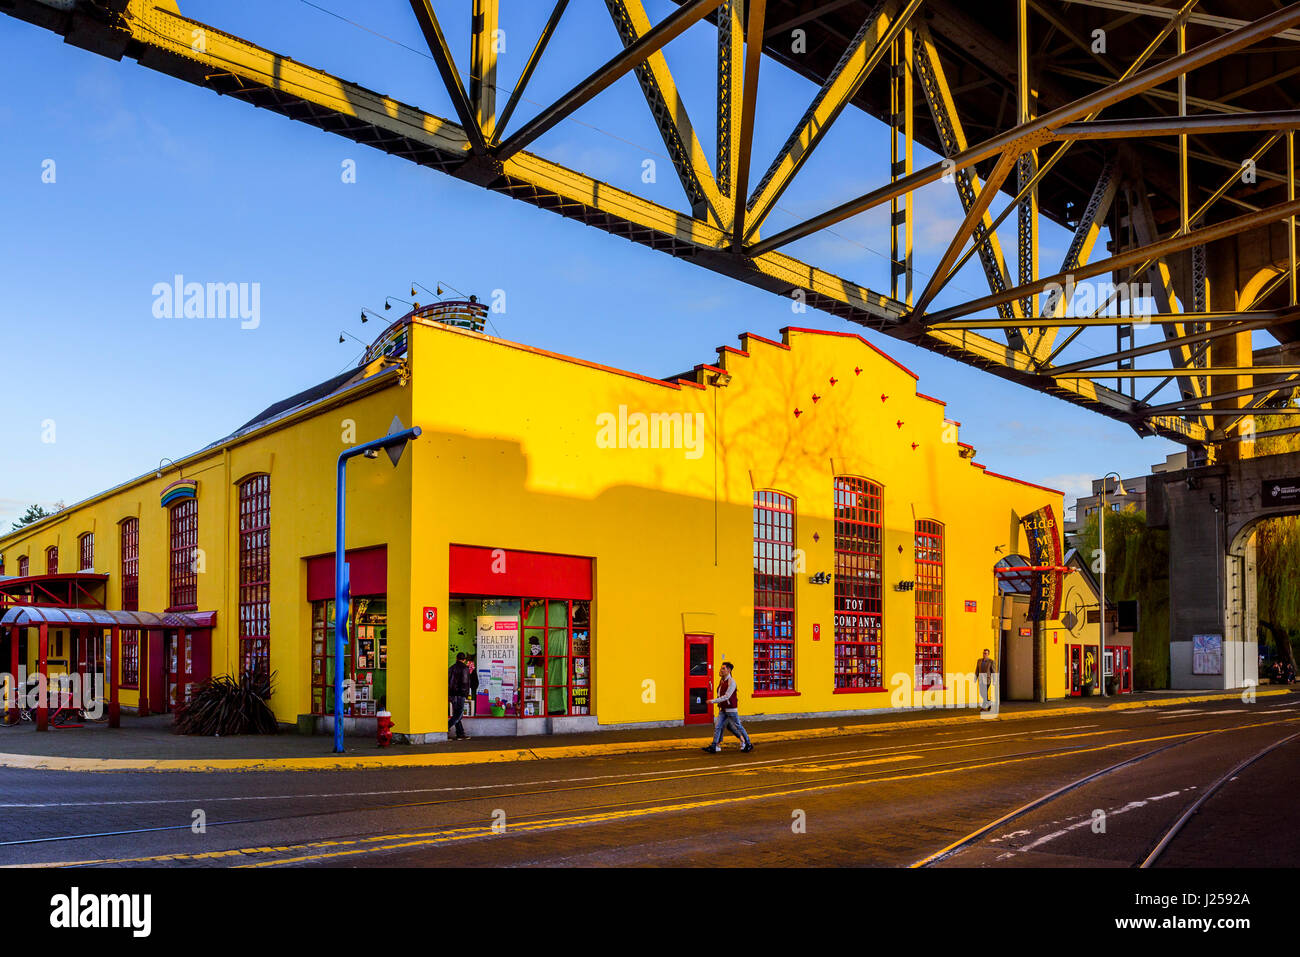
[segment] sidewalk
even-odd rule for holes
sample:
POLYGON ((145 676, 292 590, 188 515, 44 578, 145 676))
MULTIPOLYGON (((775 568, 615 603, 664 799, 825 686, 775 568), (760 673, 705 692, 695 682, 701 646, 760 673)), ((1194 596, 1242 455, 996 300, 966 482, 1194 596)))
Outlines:
MULTIPOLYGON (((347 737, 344 754, 334 755, 329 736, 286 733, 277 736, 191 737, 172 734, 168 715, 140 719, 124 714, 121 729, 110 729, 103 723, 88 723, 85 728, 36 732, 33 724, 0 729, 0 767, 76 771, 275 771, 450 766, 693 749, 709 741, 712 725, 620 730, 518 738, 475 737, 469 741, 377 748, 372 738, 347 737)), ((902 711, 856 717, 782 719, 744 718, 755 744, 959 725, 982 721, 976 709, 902 711)), ((1079 698, 1045 703, 1015 702, 1003 705, 997 717, 983 720, 1002 722, 1144 708, 1240 700, 1240 692, 1161 692, 1140 692, 1118 698, 1079 698)), ((1255 695, 1262 699, 1297 693, 1290 688, 1261 686, 1255 695)))

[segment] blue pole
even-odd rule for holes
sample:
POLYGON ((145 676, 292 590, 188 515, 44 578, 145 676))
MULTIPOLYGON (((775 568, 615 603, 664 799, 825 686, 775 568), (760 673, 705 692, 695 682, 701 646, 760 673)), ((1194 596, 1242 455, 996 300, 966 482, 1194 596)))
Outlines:
POLYGON ((349 601, 349 578, 345 561, 345 530, 346 491, 345 480, 348 451, 339 456, 337 471, 335 594, 334 693, 334 753, 344 753, 343 722, 344 700, 343 670, 344 650, 349 601))
MULTIPOLYGON (((346 465, 348 459, 357 455, 401 446, 420 435, 422 430, 417 426, 347 449, 339 455, 337 466, 335 584, 334 703, 334 753, 344 753, 343 723, 344 687, 343 663, 350 596, 350 579, 348 566, 345 561, 346 465)), ((395 466, 398 452, 393 454, 395 466)))

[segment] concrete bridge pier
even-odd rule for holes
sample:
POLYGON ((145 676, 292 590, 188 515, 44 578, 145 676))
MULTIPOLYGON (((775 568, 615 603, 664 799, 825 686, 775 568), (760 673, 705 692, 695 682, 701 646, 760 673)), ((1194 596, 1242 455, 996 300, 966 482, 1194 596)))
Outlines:
POLYGON ((1255 532, 1260 522, 1272 518, 1300 514, 1300 451, 1223 462, 1154 476, 1148 487, 1148 525, 1169 530, 1171 688, 1236 690, 1258 681, 1258 665, 1255 532), (1216 662, 1215 645, 1222 649, 1216 662))
POLYGON ((1230 532, 1230 503, 1235 473, 1247 460, 1184 470, 1158 476, 1148 500, 1148 523, 1169 530, 1170 618, 1170 685, 1177 689, 1237 689, 1258 681, 1257 611, 1255 585, 1255 552, 1253 528, 1244 534, 1230 532))

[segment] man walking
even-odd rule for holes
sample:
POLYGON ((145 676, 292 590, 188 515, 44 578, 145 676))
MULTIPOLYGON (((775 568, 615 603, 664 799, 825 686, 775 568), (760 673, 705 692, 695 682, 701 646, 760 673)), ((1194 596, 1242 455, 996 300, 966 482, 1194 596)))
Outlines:
POLYGON ((990 656, 989 648, 983 649, 983 657, 977 662, 976 671, 981 711, 989 710, 992 706, 989 689, 995 673, 995 662, 990 656))
POLYGON ((471 692, 471 673, 466 663, 467 655, 460 651, 456 656, 456 662, 449 668, 448 693, 452 707, 452 714, 449 721, 448 734, 450 736, 454 727, 456 740, 462 740, 470 738, 465 732, 461 721, 465 708, 466 698, 471 692))
POLYGON ((753 746, 739 718, 738 705, 738 688, 733 676, 733 664, 724 661, 720 667, 720 678, 717 697, 710 699, 709 704, 718 704, 718 713, 715 725, 715 734, 711 744, 703 748, 704 752, 717 753, 721 751, 721 742, 725 728, 729 728, 742 743, 741 752, 749 752, 753 750, 753 746))

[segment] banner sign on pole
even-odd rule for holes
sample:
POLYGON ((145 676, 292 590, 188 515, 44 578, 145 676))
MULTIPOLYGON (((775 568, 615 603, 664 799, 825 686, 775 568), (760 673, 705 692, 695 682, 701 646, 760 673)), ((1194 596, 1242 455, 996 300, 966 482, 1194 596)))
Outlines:
POLYGON ((1031 561, 1034 566, 1049 568, 1053 570, 1034 572, 1029 617, 1031 621, 1045 621, 1058 619, 1060 615, 1060 604, 1063 587, 1062 554, 1058 522, 1051 506, 1047 505, 1022 518, 1021 522, 1027 535, 1031 561))

